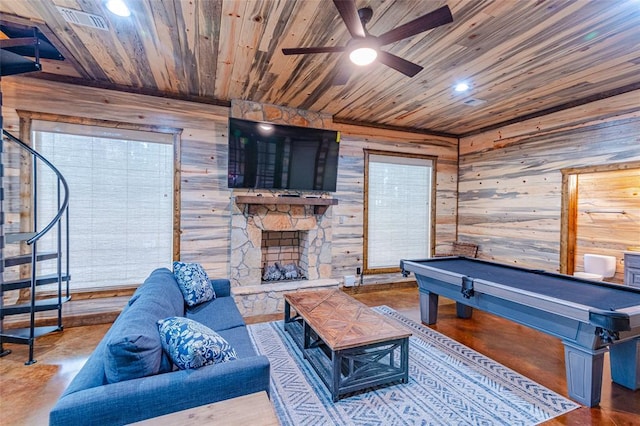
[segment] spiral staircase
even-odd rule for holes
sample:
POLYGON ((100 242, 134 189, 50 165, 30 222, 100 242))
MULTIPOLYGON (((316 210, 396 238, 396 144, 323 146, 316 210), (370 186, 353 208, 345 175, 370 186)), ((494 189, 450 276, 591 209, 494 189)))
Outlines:
MULTIPOLYGON (((34 363, 34 343, 37 338, 45 334, 62 330, 62 304, 70 300, 69 283, 69 216, 68 212, 69 194, 68 186, 62 174, 45 158, 24 142, 4 129, 0 113, 0 126, 2 133, 0 144, 0 356, 7 356, 12 351, 5 348, 5 343, 29 344, 28 365, 34 363), (42 167, 50 169, 57 179, 57 211, 52 218, 38 218, 38 174, 42 167), (30 171, 20 175, 20 183, 9 183, 5 174, 9 157, 14 158, 19 157, 21 163, 29 165, 30 171), (5 222, 5 201, 19 199, 21 208, 19 224, 5 222), (13 315, 28 316, 27 328, 5 328, 5 318, 13 315), (53 325, 40 325, 36 313, 44 311, 57 311, 57 323, 53 325), (39 246, 45 236, 53 236, 55 249, 51 251, 40 251, 39 246), (55 262, 55 266, 48 265, 47 270, 54 270, 54 273, 42 274, 44 262, 55 262), (24 181, 32 182, 26 185, 24 181)), ((62 56, 36 28, 9 24, 0 21, 0 82, 2 77, 41 71, 40 58, 63 60, 62 56)))

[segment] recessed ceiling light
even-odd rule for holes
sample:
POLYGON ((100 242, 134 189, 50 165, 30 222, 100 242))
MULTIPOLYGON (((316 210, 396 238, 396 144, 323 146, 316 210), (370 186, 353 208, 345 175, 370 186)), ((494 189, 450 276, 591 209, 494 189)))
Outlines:
POLYGON ((118 16, 127 17, 131 14, 130 10, 123 0, 107 0, 105 4, 108 10, 118 16))
POLYGON ((469 89, 469 85, 467 83, 463 82, 462 82, 455 85, 454 90, 457 92, 463 92, 468 90, 469 89))

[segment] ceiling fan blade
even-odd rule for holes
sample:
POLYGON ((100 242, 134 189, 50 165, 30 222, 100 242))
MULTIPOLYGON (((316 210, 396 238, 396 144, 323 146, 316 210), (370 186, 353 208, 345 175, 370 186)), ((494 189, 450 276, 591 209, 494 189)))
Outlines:
POLYGON ((423 67, 392 54, 388 52, 383 51, 379 51, 378 54, 377 60, 383 64, 388 66, 404 74, 409 77, 413 77, 414 76, 423 69, 423 67))
POLYGON ((386 45, 437 27, 446 24, 453 22, 453 18, 449 7, 446 5, 425 15, 378 36, 378 40, 382 45, 386 45))
POLYGON ((365 30, 359 17, 355 2, 355 0, 333 0, 333 1, 349 32, 353 38, 362 38, 366 37, 365 30))
POLYGON ((325 47, 310 47, 288 48, 283 48, 281 52, 285 55, 310 54, 323 53, 339 53, 344 51, 346 49, 342 46, 329 46, 325 47))

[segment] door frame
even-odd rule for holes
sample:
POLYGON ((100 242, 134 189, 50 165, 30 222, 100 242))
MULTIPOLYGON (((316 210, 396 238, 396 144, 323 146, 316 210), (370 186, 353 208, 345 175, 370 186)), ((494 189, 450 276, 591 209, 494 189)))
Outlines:
POLYGON ((577 231, 578 195, 578 176, 582 174, 636 169, 640 169, 640 161, 629 162, 601 165, 567 168, 561 170, 562 176, 561 226, 560 257, 560 273, 567 274, 571 274, 575 269, 575 258, 577 231))

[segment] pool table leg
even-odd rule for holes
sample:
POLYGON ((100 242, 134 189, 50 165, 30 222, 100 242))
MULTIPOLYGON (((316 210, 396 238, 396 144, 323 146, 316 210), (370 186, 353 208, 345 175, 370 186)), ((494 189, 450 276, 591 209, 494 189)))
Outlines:
POLYGON ((567 341, 563 341, 565 352, 565 363, 568 393, 570 398, 580 403, 589 407, 593 407, 599 404, 601 396, 602 379, 604 355, 608 348, 598 349, 594 350, 579 346, 567 341))
MULTIPOLYGON (((438 304, 439 296, 438 294, 420 290, 420 302, 421 320, 423 324, 430 325, 437 323, 438 304)), ((456 303, 456 309, 457 317, 467 319, 472 317, 473 307, 457 302, 456 303)))
POLYGON ((456 313, 458 318, 468 319, 472 317, 473 309, 473 307, 464 304, 459 302, 456 302, 456 313))
POLYGON ((438 294, 433 293, 420 290, 420 304, 421 320, 423 324, 430 325, 437 323, 438 303, 438 294))
POLYGON ((640 338, 636 338, 631 340, 620 343, 616 342, 610 346, 610 355, 612 380, 616 383, 634 391, 640 389, 640 338))

